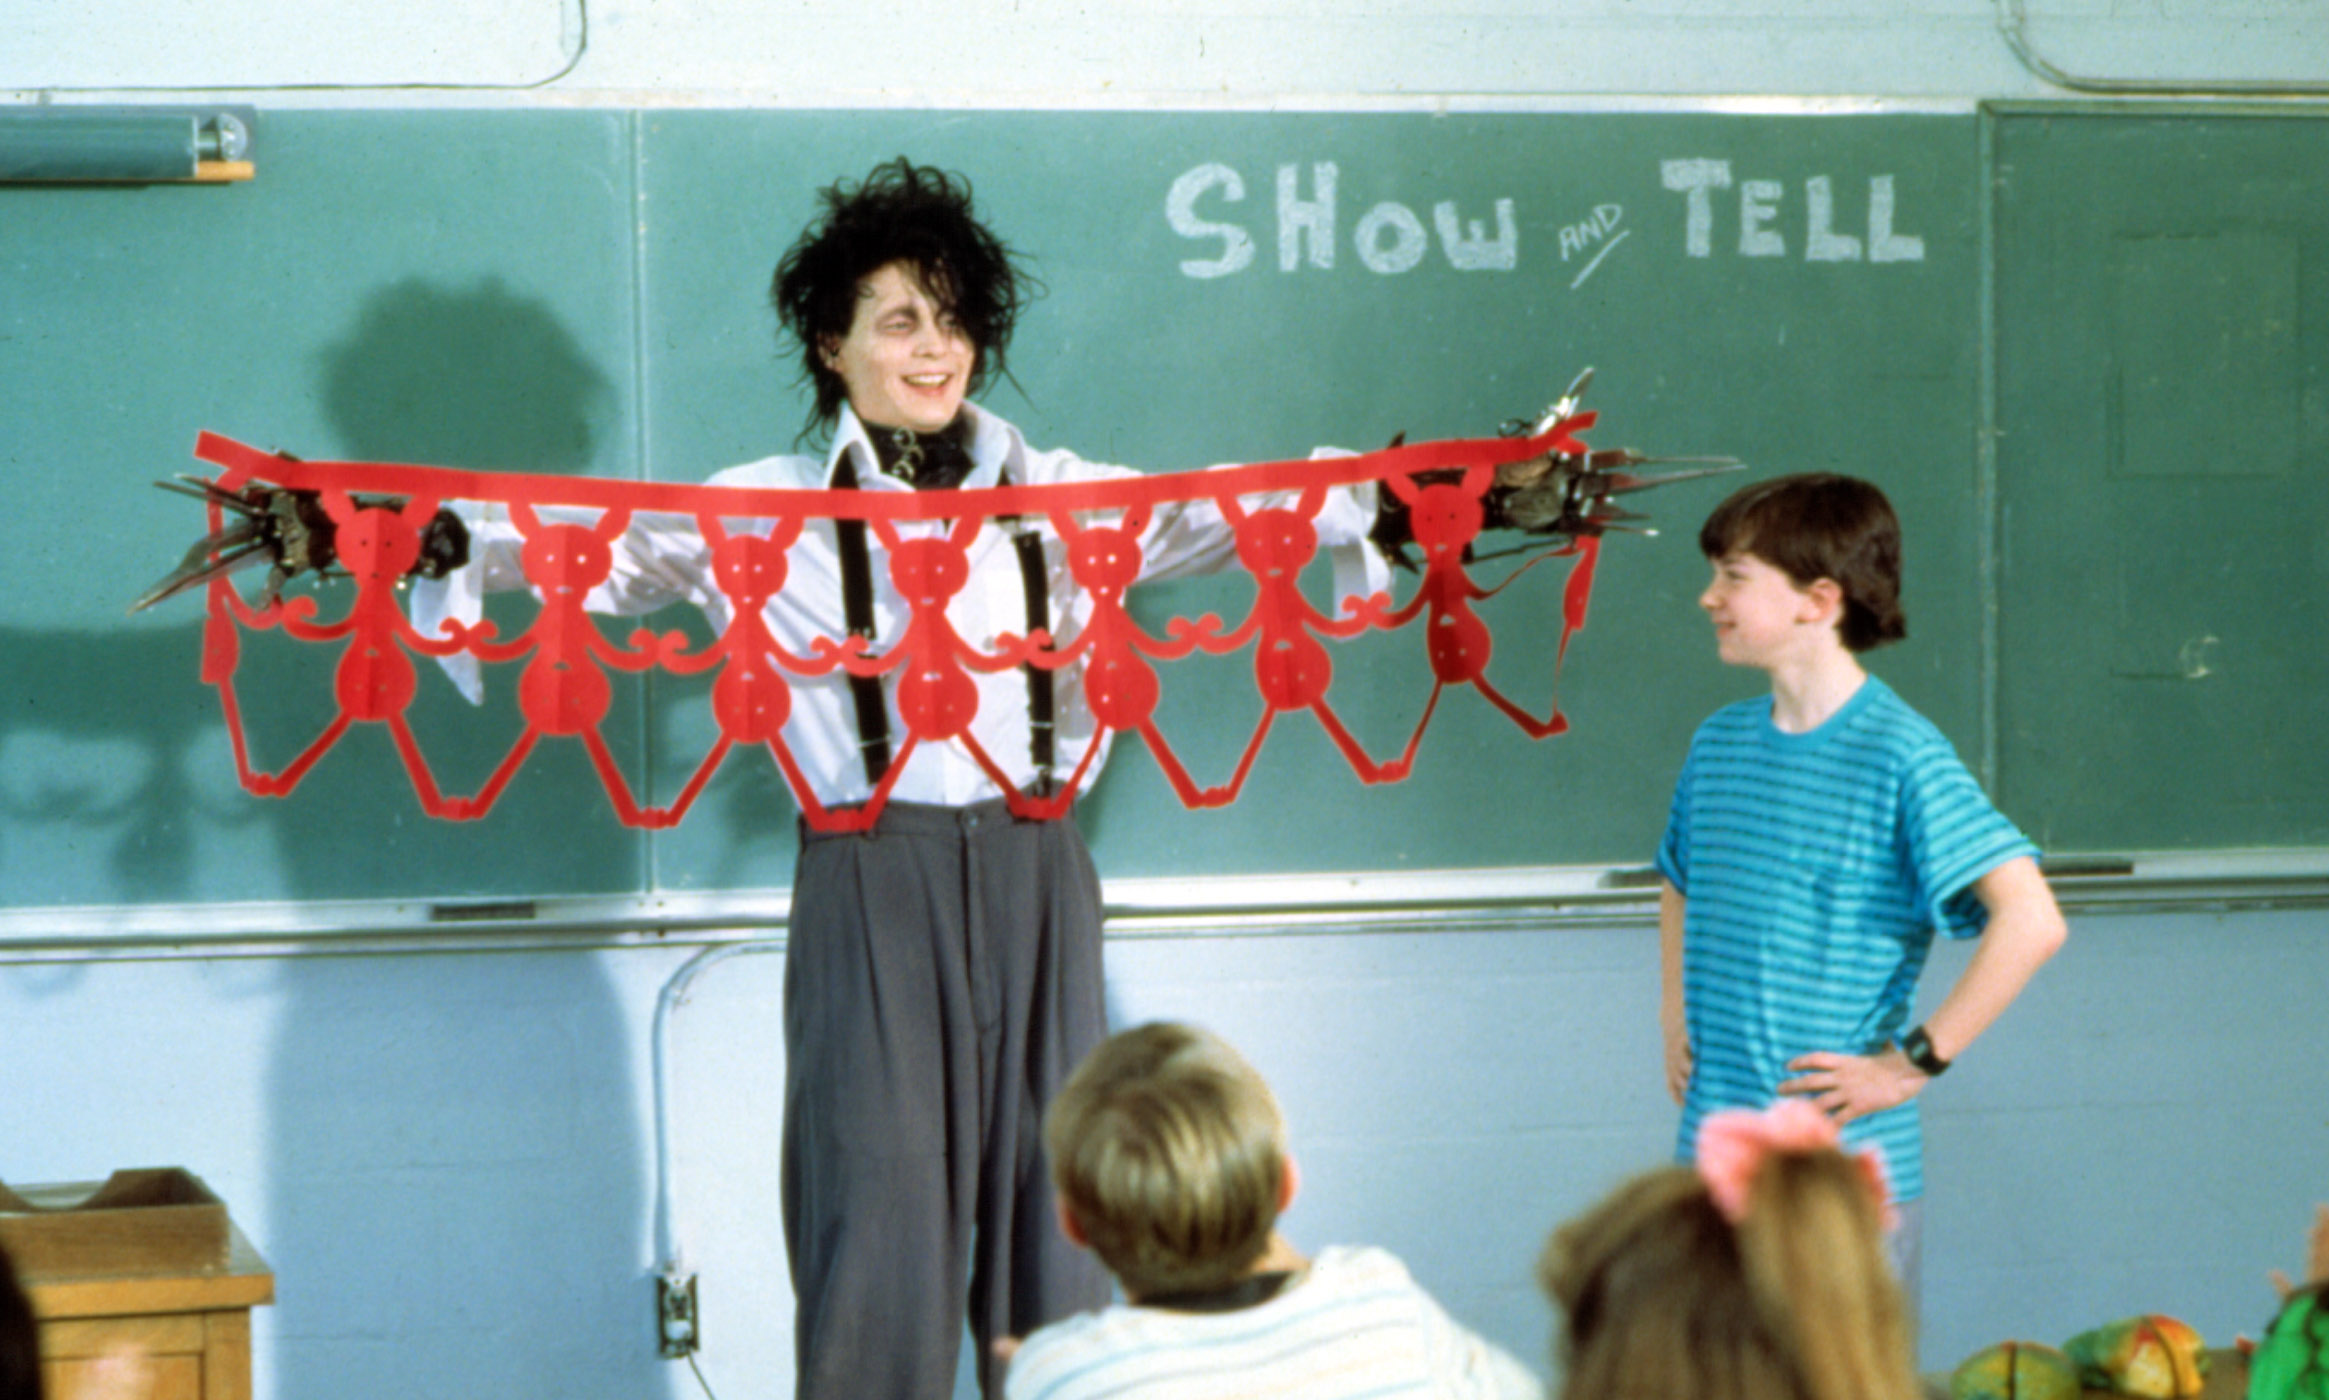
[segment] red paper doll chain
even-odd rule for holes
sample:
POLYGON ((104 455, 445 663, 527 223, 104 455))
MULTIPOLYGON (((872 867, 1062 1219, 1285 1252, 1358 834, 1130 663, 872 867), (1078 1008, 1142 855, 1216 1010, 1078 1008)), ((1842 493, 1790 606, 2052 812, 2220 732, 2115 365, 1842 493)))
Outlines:
MULTIPOLYGON (((1548 453, 1581 454, 1591 413, 1565 419, 1540 436, 1425 442, 1358 456, 1076 483, 917 493, 758 489, 475 472, 407 464, 295 461, 204 432, 194 455, 223 469, 218 484, 232 491, 253 480, 317 492, 336 527, 335 548, 356 589, 346 615, 326 623, 311 595, 252 609, 223 578, 211 581, 201 677, 219 690, 242 784, 257 795, 287 795, 354 723, 386 726, 424 810, 440 819, 471 820, 490 810, 543 737, 582 742, 621 822, 666 828, 681 819, 734 747, 767 747, 810 825, 826 831, 870 826, 911 754, 920 744, 959 743, 1025 816, 1058 816, 1072 800, 1084 768, 1049 796, 1020 790, 971 734, 979 697, 970 673, 1076 664, 1098 729, 1139 736, 1185 806, 1219 806, 1236 800, 1280 712, 1311 712, 1360 779, 1373 784, 1405 778, 1445 688, 1470 685, 1532 738, 1567 728, 1556 702, 1542 719, 1489 682, 1490 629, 1472 605, 1496 591, 1473 582, 1466 557, 1496 465, 1548 453), (504 640, 490 622, 423 637, 404 616, 395 590, 419 554, 420 533, 443 501, 500 504, 524 540, 521 568, 544 602, 525 629, 504 640), (762 612, 787 581, 790 551, 813 518, 862 518, 882 544, 892 583, 911 611, 903 632, 878 653, 846 637, 815 637, 805 655, 775 644, 762 612), (637 630, 619 645, 583 609, 584 596, 609 576, 615 544, 638 512, 692 516, 733 619, 712 643, 690 652, 681 634, 637 630), (1047 522, 1067 546, 1067 566, 1092 606, 1075 636, 1005 636, 983 649, 953 630, 946 606, 969 580, 968 547, 984 522, 1000 515, 1047 522), (836 672, 888 678, 906 734, 868 803, 834 810, 818 801, 784 738, 794 679, 836 672), (1212 500, 1234 528, 1238 562, 1256 581, 1255 602, 1239 623, 1174 617, 1158 637, 1139 627, 1124 606, 1141 569, 1140 531, 1160 503, 1212 500), (405 716, 417 690, 416 660, 465 653, 486 664, 522 664, 516 699, 526 727, 478 792, 444 794, 405 716), (599 731, 613 696, 607 669, 713 675, 709 699, 719 735, 669 806, 643 806, 599 731), (1316 519, 1329 488, 1372 479, 1407 503, 1424 573, 1412 599, 1396 607, 1385 594, 1318 605, 1299 586, 1317 547, 1316 519), (271 628, 303 641, 339 645, 333 719, 279 772, 253 765, 235 690, 241 630, 271 628), (1200 787, 1157 725, 1158 662, 1250 649, 1263 712, 1227 782, 1200 787), (1331 641, 1420 620, 1432 681, 1412 733, 1396 756, 1372 758, 1331 707, 1331 641), (904 539, 897 526, 908 519, 953 521, 942 534, 904 539), (1418 486, 1414 473, 1451 470, 1460 477, 1418 486), (759 534, 732 531, 739 520, 763 522, 759 534), (1245 505, 1266 492, 1281 504, 1245 505)), ((1589 532, 1554 552, 1574 559, 1564 597, 1561 653, 1585 620, 1599 540, 1589 532)))

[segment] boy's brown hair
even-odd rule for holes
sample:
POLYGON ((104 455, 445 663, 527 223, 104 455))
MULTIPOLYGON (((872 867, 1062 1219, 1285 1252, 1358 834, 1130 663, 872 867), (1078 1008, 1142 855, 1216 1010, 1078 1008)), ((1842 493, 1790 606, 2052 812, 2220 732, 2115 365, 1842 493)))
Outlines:
POLYGON ((1735 554, 1750 554, 1786 574, 1800 588, 1824 578, 1836 582, 1845 603, 1838 634, 1847 651, 1862 652, 1906 637, 1905 615, 1900 603, 1901 533, 1898 519, 1882 491, 1868 481, 1832 473, 1802 473, 1754 483, 1729 496, 1708 518, 1698 536, 1702 553, 1711 561, 1735 554))
POLYGON ((1133 1298, 1225 1288, 1245 1276, 1269 1245, 1287 1173, 1283 1124, 1277 1104, 1260 1074, 1223 1040, 1198 1028, 1160 1021, 1122 1032, 1105 1041, 1075 1071, 1047 1111, 1044 1135, 1053 1184, 1095 1253, 1133 1298))

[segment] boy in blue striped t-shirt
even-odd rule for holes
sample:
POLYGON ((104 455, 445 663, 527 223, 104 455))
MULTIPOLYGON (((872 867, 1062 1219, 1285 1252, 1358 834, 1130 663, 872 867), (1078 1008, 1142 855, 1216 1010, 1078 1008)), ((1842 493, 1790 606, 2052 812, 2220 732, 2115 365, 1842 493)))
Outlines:
POLYGON ((1720 659, 1768 673, 1772 695, 1725 706, 1697 730, 1678 784, 1657 862, 1661 875, 1662 1020, 1668 1088, 1683 1108, 1678 1154, 1686 1160, 1703 1115, 1725 1107, 1760 1107, 1783 1095, 1804 1095, 1845 1126, 1845 1140, 1881 1146, 1903 1211, 1893 1250, 1912 1299, 1917 1287, 1923 1149, 1916 1097, 1995 1020, 2063 941, 2066 929, 2028 840, 1991 805, 1938 729, 1862 668, 1857 654, 1902 637, 1899 521, 1876 486, 1847 476, 1805 473, 1750 485, 1719 505, 1699 534, 1714 579, 1699 601, 1713 622, 1720 659), (1909 1007, 1935 931, 1981 940, 1963 974, 1924 1024, 1908 1028, 1909 1007))

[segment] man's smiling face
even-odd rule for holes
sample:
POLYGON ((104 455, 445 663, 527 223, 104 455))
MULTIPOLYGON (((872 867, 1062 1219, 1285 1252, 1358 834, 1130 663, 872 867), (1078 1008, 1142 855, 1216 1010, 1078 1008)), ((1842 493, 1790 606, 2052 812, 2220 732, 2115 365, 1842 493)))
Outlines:
POLYGON ((824 347, 825 364, 842 377, 853 412, 868 427, 903 427, 930 434, 948 427, 958 414, 977 360, 977 349, 907 263, 893 261, 860 281, 854 315, 847 336, 824 347))

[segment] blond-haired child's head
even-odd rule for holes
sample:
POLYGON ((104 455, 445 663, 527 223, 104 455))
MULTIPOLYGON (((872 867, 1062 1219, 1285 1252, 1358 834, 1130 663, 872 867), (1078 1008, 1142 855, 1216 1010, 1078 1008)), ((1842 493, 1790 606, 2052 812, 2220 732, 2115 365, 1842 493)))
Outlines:
POLYGON ((1045 1115, 1045 1144, 1066 1230, 1093 1250, 1134 1299, 1227 1287, 1247 1274, 1269 1245, 1276 1217, 1291 1195, 1292 1177, 1278 1104, 1258 1072, 1222 1039, 1195 1027, 1159 1021, 1122 1032, 1105 1041, 1074 1072, 1045 1115))

